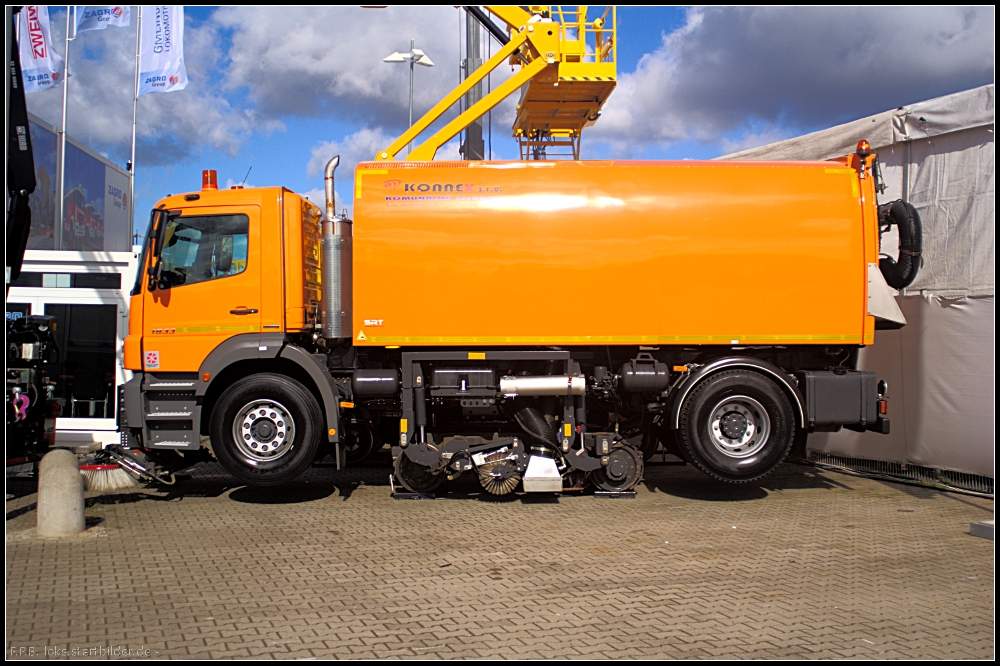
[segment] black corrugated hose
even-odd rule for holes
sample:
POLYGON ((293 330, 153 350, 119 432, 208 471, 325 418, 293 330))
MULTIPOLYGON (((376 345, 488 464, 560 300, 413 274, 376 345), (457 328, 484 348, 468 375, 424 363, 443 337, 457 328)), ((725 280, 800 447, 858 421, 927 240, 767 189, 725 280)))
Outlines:
POLYGON ((550 445, 558 445, 558 440, 556 436, 540 411, 534 407, 515 403, 514 417, 516 421, 525 432, 542 443, 550 445))
POLYGON ((880 256, 879 267, 888 285, 897 290, 907 287, 914 281, 920 265, 922 246, 922 228, 920 218, 915 208, 910 204, 901 200, 897 200, 879 206, 879 218, 882 225, 897 225, 899 232, 899 257, 898 261, 889 256, 880 256))

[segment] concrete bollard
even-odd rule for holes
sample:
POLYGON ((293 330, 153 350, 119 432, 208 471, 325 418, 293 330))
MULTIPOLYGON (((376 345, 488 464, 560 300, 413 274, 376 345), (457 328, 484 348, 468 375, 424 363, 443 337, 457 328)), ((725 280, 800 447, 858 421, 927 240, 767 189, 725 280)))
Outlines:
POLYGON ((73 536, 85 530, 84 478, 80 471, 77 456, 69 450, 57 449, 45 454, 39 465, 38 497, 37 502, 37 532, 39 536, 48 537, 73 536))

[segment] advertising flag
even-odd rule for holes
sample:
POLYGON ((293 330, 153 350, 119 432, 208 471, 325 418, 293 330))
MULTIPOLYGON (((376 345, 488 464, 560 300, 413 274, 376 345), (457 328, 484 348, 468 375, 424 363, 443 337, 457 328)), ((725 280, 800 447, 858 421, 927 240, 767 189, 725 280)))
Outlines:
POLYGON ((183 57, 183 6, 142 6, 139 76, 139 96, 148 93, 167 92, 184 89, 188 82, 183 57))
POLYGON ((48 10, 48 6, 24 6, 19 15, 19 49, 25 93, 36 92, 49 89, 61 84, 63 73, 63 58, 52 49, 48 10))
POLYGON ((102 30, 109 26, 126 27, 130 25, 130 6, 79 6, 77 10, 77 32, 92 30, 102 30))

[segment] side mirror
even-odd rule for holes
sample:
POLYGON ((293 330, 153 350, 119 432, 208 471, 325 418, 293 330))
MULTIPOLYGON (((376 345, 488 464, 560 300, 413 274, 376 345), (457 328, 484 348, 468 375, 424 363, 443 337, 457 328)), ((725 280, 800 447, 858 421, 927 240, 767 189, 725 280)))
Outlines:
POLYGON ((220 236, 217 248, 216 265, 216 274, 221 276, 229 274, 232 268, 234 248, 234 239, 232 235, 220 236))
POLYGON ((148 291, 154 291, 157 287, 157 278, 159 270, 159 263, 162 239, 166 224, 166 219, 161 210, 157 209, 152 212, 152 216, 150 228, 151 230, 149 262, 147 269, 148 281, 148 291))
POLYGON ((169 213, 166 209, 155 209, 152 214, 153 218, 151 226, 152 232, 150 259, 146 274, 149 276, 148 291, 154 291, 158 288, 165 288, 159 280, 162 265, 161 260, 164 235, 170 219, 180 217, 180 212, 169 213))

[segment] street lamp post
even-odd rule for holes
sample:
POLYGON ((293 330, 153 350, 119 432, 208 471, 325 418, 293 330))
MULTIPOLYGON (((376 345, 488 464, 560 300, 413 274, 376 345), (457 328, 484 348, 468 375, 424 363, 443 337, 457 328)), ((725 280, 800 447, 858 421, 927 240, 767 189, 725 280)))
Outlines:
MULTIPOLYGON (((411 40, 411 47, 409 53, 403 53, 395 52, 383 59, 384 62, 393 63, 409 62, 409 122, 408 127, 412 126, 413 122, 413 104, 414 82, 414 65, 417 64, 427 67, 433 67, 434 63, 422 50, 414 48, 415 44, 415 40, 411 40)), ((408 154, 412 148, 412 141, 407 148, 408 154)))

